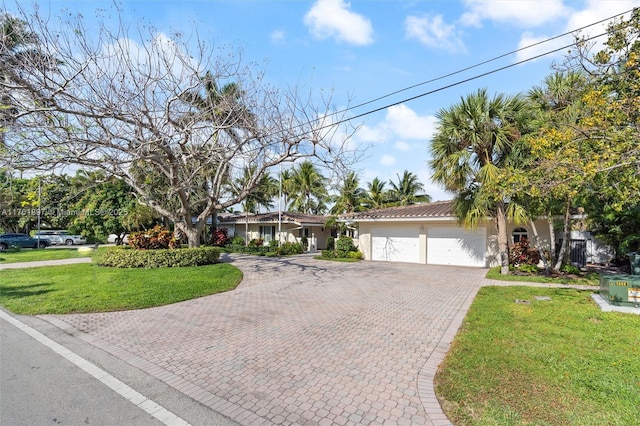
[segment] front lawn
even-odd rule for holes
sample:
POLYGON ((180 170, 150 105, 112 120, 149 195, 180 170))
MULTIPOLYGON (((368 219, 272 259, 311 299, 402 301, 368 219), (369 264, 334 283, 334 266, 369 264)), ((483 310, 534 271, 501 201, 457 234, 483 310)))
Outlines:
POLYGON ((58 314, 114 311, 145 308, 164 305, 231 290, 239 284, 242 278, 242 272, 230 264, 219 264, 193 267, 171 268, 137 269, 100 267, 95 264, 80 264, 6 270, 0 270, 0 304, 11 311, 20 314, 58 314))
POLYGON ((552 289, 525 287, 485 287, 480 290, 435 379, 436 392, 449 419, 457 425, 640 425, 640 315, 601 312, 591 299, 591 293, 569 289, 552 289), (536 300, 535 296, 549 296, 551 300, 536 300))

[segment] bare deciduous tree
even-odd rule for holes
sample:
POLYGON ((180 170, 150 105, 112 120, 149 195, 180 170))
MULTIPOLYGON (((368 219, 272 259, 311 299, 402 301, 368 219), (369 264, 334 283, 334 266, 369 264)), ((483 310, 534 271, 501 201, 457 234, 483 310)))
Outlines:
POLYGON ((213 48, 196 36, 186 38, 180 34, 166 35, 141 25, 132 33, 121 23, 112 30, 103 19, 97 28, 86 28, 81 18, 50 22, 36 11, 18 16, 39 39, 40 48, 52 55, 25 57, 24 61, 41 61, 45 58, 55 58, 57 65, 18 67, 3 63, 2 75, 8 76, 0 84, 15 106, 12 128, 6 133, 6 150, 2 157, 34 167, 49 168, 75 164, 102 170, 123 179, 135 189, 139 201, 171 220, 187 238, 190 246, 198 246, 207 219, 211 214, 239 203, 258 185, 262 176, 273 166, 303 158, 312 158, 334 169, 348 167, 358 156, 358 147, 349 147, 354 128, 334 125, 343 120, 329 110, 331 99, 315 100, 311 93, 304 93, 296 87, 278 90, 268 85, 255 66, 243 66, 240 55, 213 48), (239 175, 251 165, 252 173, 242 191, 232 190, 227 183, 239 175))

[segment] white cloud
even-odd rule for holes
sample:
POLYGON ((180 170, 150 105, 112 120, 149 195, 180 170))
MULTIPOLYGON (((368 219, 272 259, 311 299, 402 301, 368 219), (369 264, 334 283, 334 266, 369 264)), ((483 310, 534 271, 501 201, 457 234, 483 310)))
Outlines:
POLYGON ((386 117, 382 125, 395 135, 403 139, 426 140, 431 139, 435 129, 436 122, 436 118, 432 116, 420 116, 414 111, 404 104, 401 104, 388 108, 386 117))
POLYGON ((408 145, 406 140, 414 140, 425 141, 431 139, 434 132, 437 120, 434 116, 427 115, 421 116, 404 104, 389 107, 383 120, 371 126, 363 125, 358 131, 356 135, 357 139, 365 142, 382 143, 390 141, 396 143, 396 148, 405 151, 408 145))
POLYGON ((370 20, 350 10, 351 5, 343 0, 317 0, 304 17, 304 22, 314 37, 320 39, 335 38, 336 40, 358 45, 367 45, 373 43, 373 28, 370 20))
POLYGON ((412 149, 411 145, 403 141, 397 141, 395 144, 395 148, 399 150, 399 151, 406 152, 411 151, 412 149))
POLYGON ((462 52, 466 52, 466 48, 459 33, 453 25, 446 24, 441 15, 432 16, 428 15, 421 16, 423 17, 409 16, 405 19, 405 33, 407 38, 416 39, 426 46, 433 48, 443 49, 453 53, 462 52))
POLYGON ((380 160, 380 164, 386 166, 391 166, 395 164, 396 163, 396 159, 394 156, 386 154, 385 154, 381 156, 380 160))
POLYGON ((282 44, 285 40, 285 31, 281 30, 273 30, 270 35, 270 39, 273 44, 282 44))
POLYGON ((482 21, 487 20, 514 25, 523 26, 529 28, 539 26, 566 16, 571 10, 564 5, 562 0, 547 0, 543 2, 539 2, 530 0, 512 0, 506 1, 484 0, 465 0, 464 3, 467 10, 461 17, 459 22, 463 25, 481 27, 482 21))
MULTIPOLYGON (((569 17, 563 32, 568 32, 588 25, 614 15, 631 9, 636 5, 636 1, 626 0, 622 0, 618 1, 612 0, 604 2, 599 0, 592 0, 587 3, 587 8, 572 13, 569 17)), ((558 39, 524 50, 517 52, 516 61, 520 61, 563 46, 572 44, 573 40, 573 36, 568 36, 562 39, 558 39)), ((528 32, 524 32, 521 37, 517 48, 522 48, 550 38, 549 35, 535 34, 528 32)), ((589 28, 582 31, 582 35, 586 36, 602 34, 606 31, 607 22, 589 28)), ((594 52, 602 49, 606 37, 602 37, 596 40, 596 44, 593 49, 594 52)), ((554 55, 560 56, 566 54, 566 51, 561 50, 554 55)))

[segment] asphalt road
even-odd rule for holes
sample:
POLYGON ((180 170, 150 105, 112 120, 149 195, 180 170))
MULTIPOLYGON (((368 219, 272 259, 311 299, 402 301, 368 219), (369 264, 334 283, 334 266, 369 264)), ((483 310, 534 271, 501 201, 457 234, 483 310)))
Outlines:
MULTIPOLYGON (((53 350, 4 319, 0 318, 0 425, 6 426, 73 425, 152 425, 175 424, 171 422, 162 422, 128 400, 53 350)), ((125 383, 163 408, 180 417, 180 424, 205 425, 235 425, 235 423, 138 370, 103 352, 64 333, 49 324, 34 317, 17 317, 20 321, 49 336, 86 360, 125 383)))
POLYGON ((96 379, 6 321, 0 318, 0 425, 86 425, 134 424, 139 425, 163 425, 158 420, 131 403, 96 379))

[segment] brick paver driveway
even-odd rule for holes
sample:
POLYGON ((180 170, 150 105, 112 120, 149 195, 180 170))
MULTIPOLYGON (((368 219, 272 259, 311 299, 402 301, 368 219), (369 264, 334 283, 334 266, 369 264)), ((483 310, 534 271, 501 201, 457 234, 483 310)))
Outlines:
POLYGON ((432 380, 437 364, 442 358, 472 299, 483 282, 486 270, 477 269, 374 262, 345 263, 318 261, 308 256, 274 259, 234 255, 230 260, 244 272, 246 278, 235 291, 153 309, 97 314, 42 316, 56 324, 138 367, 215 410, 242 424, 338 424, 447 424, 433 395, 432 380))

